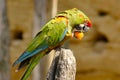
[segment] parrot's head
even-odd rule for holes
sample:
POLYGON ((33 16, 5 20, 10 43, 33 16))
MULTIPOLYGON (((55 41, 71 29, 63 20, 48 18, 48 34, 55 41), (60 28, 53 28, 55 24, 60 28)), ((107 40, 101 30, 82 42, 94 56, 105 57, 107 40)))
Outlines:
POLYGON ((92 25, 90 20, 88 19, 87 21, 87 19, 83 22, 85 23, 78 24, 73 27, 73 31, 72 34, 73 32, 73 37, 74 37, 80 40, 84 37, 84 33, 85 33, 90 29, 92 25))
POLYGON ((72 31, 73 37, 74 37, 80 40, 84 37, 84 33, 86 33, 92 26, 92 24, 90 20, 84 13, 79 10, 73 9, 73 10, 77 11, 75 12, 76 14, 74 15, 78 17, 75 18, 74 16, 73 19, 74 17, 73 22, 76 24, 73 24, 73 28, 72 31))
POLYGON ((63 12, 62 12, 56 16, 59 17, 64 17, 68 19, 68 22, 70 27, 68 27, 68 33, 71 33, 72 31, 72 37, 74 37, 80 40, 84 37, 84 33, 86 32, 91 28, 92 24, 89 18, 81 11, 75 8, 69 10, 67 10, 63 12))

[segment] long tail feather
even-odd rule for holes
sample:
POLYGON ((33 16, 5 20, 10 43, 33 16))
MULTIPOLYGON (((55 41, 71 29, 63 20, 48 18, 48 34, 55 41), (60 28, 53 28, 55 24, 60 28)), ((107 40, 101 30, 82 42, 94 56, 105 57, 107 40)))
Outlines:
POLYGON ((32 58, 31 57, 31 61, 27 69, 21 79, 22 80, 27 80, 27 79, 30 75, 35 66, 39 63, 40 59, 45 55, 45 52, 43 52, 39 54, 32 58))
POLYGON ((31 57, 21 62, 18 68, 18 70, 19 70, 24 67, 28 65, 30 61, 31 57))

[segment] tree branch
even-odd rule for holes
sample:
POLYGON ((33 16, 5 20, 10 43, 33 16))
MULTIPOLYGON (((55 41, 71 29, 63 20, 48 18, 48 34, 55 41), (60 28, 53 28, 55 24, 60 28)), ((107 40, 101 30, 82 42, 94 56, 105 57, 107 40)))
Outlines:
POLYGON ((61 48, 57 50, 56 49, 55 56, 52 63, 48 73, 47 76, 47 80, 75 80, 76 70, 76 61, 74 56, 73 55, 72 51, 68 49, 61 48))

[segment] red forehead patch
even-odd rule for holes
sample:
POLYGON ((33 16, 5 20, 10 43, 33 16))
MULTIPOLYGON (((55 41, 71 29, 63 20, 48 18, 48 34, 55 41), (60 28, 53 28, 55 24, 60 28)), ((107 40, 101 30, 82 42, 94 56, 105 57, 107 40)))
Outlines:
POLYGON ((90 27, 92 27, 92 24, 90 20, 85 21, 87 22, 87 26, 90 27))
MULTIPOLYGON (((92 27, 92 24, 90 20, 89 19, 85 19, 85 21, 88 27, 92 27)), ((85 17, 81 14, 78 15, 82 18, 83 18, 85 17)))

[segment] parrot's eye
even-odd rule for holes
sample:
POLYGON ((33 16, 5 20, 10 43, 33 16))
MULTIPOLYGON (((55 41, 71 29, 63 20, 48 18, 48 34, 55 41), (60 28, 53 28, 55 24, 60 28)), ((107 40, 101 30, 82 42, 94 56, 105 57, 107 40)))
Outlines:
POLYGON ((76 27, 76 30, 82 30, 84 25, 82 24, 80 25, 76 25, 75 29, 76 27))
POLYGON ((75 27, 77 31, 83 32, 87 32, 89 29, 89 27, 84 24, 79 24, 81 25, 78 25, 75 27))
POLYGON ((83 32, 87 32, 89 29, 89 27, 88 26, 84 26, 83 28, 83 32))

